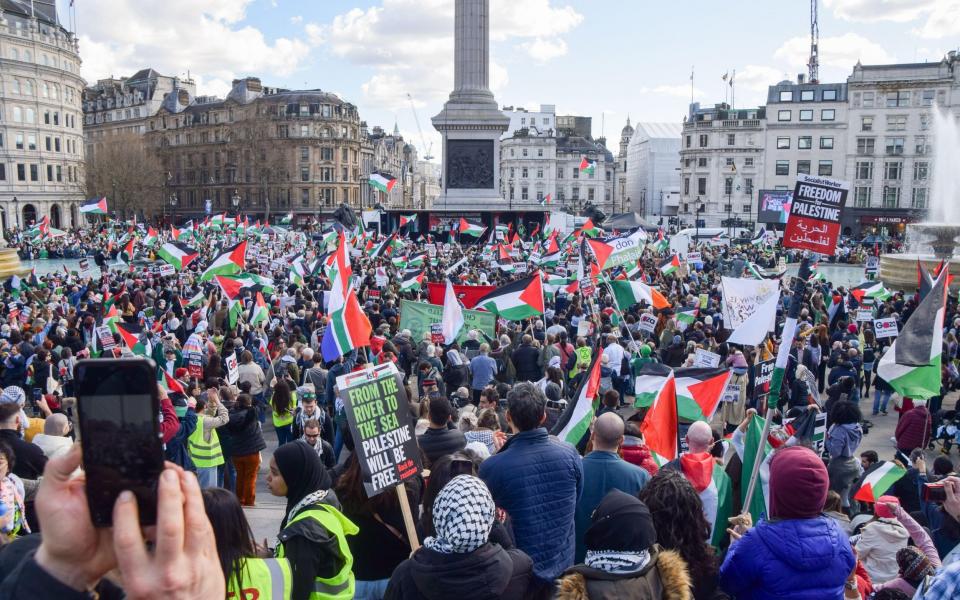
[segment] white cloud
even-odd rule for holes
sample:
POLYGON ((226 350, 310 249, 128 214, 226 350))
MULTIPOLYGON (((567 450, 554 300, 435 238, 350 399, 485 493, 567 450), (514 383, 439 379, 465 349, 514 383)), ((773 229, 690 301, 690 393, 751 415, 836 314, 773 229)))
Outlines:
MULTIPOLYGON (((377 107, 394 110, 407 105, 406 92, 413 95, 418 106, 443 101, 452 88, 453 66, 450 61, 439 57, 452 57, 454 48, 453 29, 454 3, 449 0, 383 0, 381 4, 365 9, 355 8, 336 16, 329 24, 307 23, 305 30, 312 44, 322 44, 334 57, 376 70, 362 88, 366 101, 377 107)), ((555 0, 492 0, 490 40, 502 42, 517 41, 515 46, 538 62, 545 62, 566 54, 568 49, 566 41, 560 37, 580 24, 583 17, 570 6, 554 6, 555 0)), ((505 67, 492 58, 490 66, 490 87, 495 92, 505 86, 509 76, 505 67)))
POLYGON ((910 32, 917 36, 934 39, 960 35, 960 0, 825 0, 826 8, 832 8, 835 16, 848 21, 867 23, 885 22, 908 23, 923 21, 910 32))
POLYGON ((247 6, 254 0, 139 0, 131 3, 78 3, 79 19, 84 25, 80 39, 80 49, 83 59, 82 74, 89 82, 111 75, 129 75, 142 68, 151 67, 164 74, 177 74, 189 71, 205 83, 198 85, 198 92, 204 94, 224 91, 221 84, 241 75, 284 76, 293 73, 308 55, 309 46, 300 39, 282 37, 269 41, 257 27, 239 24, 245 18, 247 6), (163 15, 163 21, 157 21, 157 15, 163 15))
MULTIPOLYGON (((691 95, 691 88, 689 84, 663 84, 652 87, 647 87, 641 88, 640 92, 646 94, 650 93, 655 94, 674 97, 689 99, 691 95)), ((695 97, 701 96, 704 92, 701 89, 694 87, 693 92, 695 97)))
POLYGON ((290 18, 290 20, 291 24, 295 25, 299 25, 303 21, 303 17, 300 15, 295 15, 290 18))
MULTIPOLYGON (((855 33, 847 33, 842 35, 822 37, 819 43, 819 60, 821 66, 850 70, 858 60, 865 64, 887 64, 895 62, 895 58, 886 51, 881 45, 855 33)), ((788 40, 774 53, 774 57, 784 62, 793 70, 804 71, 809 57, 809 37, 799 36, 788 40)))
POLYGON ((769 66, 757 65, 749 65, 744 68, 737 70, 735 77, 735 86, 737 91, 746 90, 757 92, 766 92, 768 87, 777 83, 785 78, 785 73, 781 70, 769 66))

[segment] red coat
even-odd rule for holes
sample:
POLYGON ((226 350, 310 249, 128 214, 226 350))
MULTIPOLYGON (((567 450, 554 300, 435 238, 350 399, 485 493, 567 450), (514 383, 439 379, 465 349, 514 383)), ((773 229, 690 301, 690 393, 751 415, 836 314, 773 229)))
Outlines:
POLYGON ((932 421, 930 413, 925 406, 917 406, 902 415, 896 427, 895 434, 897 448, 903 451, 908 452, 916 448, 925 448, 930 441, 932 421))
POLYGON ((622 458, 627 462, 640 467, 647 471, 652 476, 658 472, 658 467, 646 445, 623 445, 621 449, 622 458))

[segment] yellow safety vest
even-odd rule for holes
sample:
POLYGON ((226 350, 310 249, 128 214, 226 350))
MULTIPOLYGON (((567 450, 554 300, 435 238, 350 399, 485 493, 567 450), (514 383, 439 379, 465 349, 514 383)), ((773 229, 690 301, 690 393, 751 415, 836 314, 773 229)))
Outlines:
MULTIPOLYGON (((357 526, 333 506, 319 503, 299 512, 288 524, 289 526, 298 521, 309 518, 317 519, 323 527, 336 537, 339 551, 344 560, 343 568, 335 575, 329 578, 316 577, 313 589, 308 600, 349 600, 354 597, 355 589, 355 578, 352 572, 353 557, 346 539, 346 535, 354 535, 360 530, 357 526)), ((282 542, 277 549, 277 558, 285 558, 285 548, 282 542)))
POLYGON ((195 467, 200 468, 204 468, 215 467, 224 464, 224 460, 217 432, 215 428, 210 431, 210 442, 206 442, 203 436, 203 415, 197 415, 197 424, 195 429, 188 438, 188 450, 195 467))
MULTIPOLYGON (((273 407, 272 414, 272 420, 275 428, 289 425, 293 422, 294 416, 294 411, 289 411, 284 415, 279 414, 275 407, 273 407)), ((290 406, 296 406, 297 400, 296 392, 291 392, 290 406)))
POLYGON ((243 558, 242 562, 239 589, 236 574, 232 574, 228 583, 227 600, 289 600, 292 592, 292 575, 288 560, 281 559, 243 558))

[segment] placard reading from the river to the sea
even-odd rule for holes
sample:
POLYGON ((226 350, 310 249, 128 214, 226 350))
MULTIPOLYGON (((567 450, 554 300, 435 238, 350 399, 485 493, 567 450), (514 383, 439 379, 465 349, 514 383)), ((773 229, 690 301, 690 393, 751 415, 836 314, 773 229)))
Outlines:
POLYGON ((343 403, 360 466, 365 492, 368 498, 388 490, 408 479, 416 476, 420 471, 419 450, 404 387, 396 366, 391 362, 372 368, 337 377, 338 396, 343 403))

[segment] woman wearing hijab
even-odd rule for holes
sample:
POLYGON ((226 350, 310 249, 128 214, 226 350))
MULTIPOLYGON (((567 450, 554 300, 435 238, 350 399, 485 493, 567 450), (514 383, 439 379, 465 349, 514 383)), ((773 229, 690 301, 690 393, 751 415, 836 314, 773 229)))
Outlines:
POLYGON ((472 475, 459 475, 451 480, 438 494, 433 504, 433 523, 435 535, 426 538, 423 546, 398 566, 392 575, 384 596, 385 600, 411 599, 440 600, 452 598, 460 600, 524 599, 532 574, 532 560, 520 550, 504 550, 500 545, 487 541, 495 516, 495 506, 489 491, 483 481, 472 475))
MULTIPOLYGON (((744 533, 731 532, 732 543, 720 570, 720 584, 725 591, 741 600, 768 598, 790 598, 794 600, 817 600, 843 597, 856 561, 847 537, 835 520, 822 514, 829 486, 829 477, 823 461, 810 449, 798 445, 778 450, 771 459, 769 469, 769 504, 770 520, 763 520, 744 533)), ((856 580, 852 579, 852 590, 856 591, 856 580)))
POLYGON ((662 549, 657 543, 657 535, 650 512, 645 504, 636 497, 614 489, 603 498, 592 515, 592 523, 585 532, 584 541, 587 550, 584 564, 574 566, 567 570, 558 582, 557 600, 612 600, 626 598, 637 600, 690 600, 692 584, 684 561, 676 551, 662 549))
POLYGON ((273 495, 287 498, 287 505, 278 536, 277 558, 288 558, 293 576, 291 600, 344 599, 354 598, 355 582, 352 571, 353 559, 345 536, 357 534, 358 528, 340 512, 340 504, 332 490, 330 478, 317 452, 304 443, 294 442, 278 447, 270 461, 267 485, 273 495))

